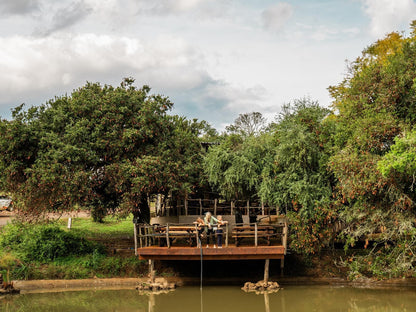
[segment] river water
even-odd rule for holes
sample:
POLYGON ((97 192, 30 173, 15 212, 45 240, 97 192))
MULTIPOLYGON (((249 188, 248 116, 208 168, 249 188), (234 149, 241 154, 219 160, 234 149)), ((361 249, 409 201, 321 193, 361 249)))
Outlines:
POLYGON ((181 287, 170 293, 154 295, 144 294, 140 295, 137 291, 129 289, 107 290, 70 291, 50 293, 28 293, 15 296, 0 297, 0 311, 28 311, 32 312, 41 311, 98 311, 102 312, 111 311, 168 312, 255 312, 259 311, 272 312, 337 311, 347 311, 352 312, 367 311, 416 311, 416 288, 369 289, 346 287, 316 286, 289 286, 269 295, 243 292, 238 286, 209 286, 203 288, 202 293, 198 287, 181 287))

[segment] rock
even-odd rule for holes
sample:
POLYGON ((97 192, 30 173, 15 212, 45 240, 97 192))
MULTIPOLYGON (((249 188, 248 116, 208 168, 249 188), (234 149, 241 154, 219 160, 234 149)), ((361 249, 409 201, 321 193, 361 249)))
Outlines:
POLYGON ((259 281, 256 283, 246 282, 242 288, 242 290, 243 290, 247 292, 253 292, 260 293, 272 291, 277 291, 281 288, 277 282, 271 282, 259 281))

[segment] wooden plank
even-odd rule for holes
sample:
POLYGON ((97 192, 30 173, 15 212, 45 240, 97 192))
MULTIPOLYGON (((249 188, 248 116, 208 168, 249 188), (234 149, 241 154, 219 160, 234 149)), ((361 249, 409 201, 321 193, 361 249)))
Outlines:
MULTIPOLYGON (((257 247, 239 247, 217 248, 203 248, 203 260, 244 260, 267 259, 284 259, 284 250, 283 246, 259 246, 257 247)), ((142 259, 167 260, 200 260, 200 248, 182 247, 172 247, 168 248, 164 247, 146 247, 138 250, 139 258, 142 259)))

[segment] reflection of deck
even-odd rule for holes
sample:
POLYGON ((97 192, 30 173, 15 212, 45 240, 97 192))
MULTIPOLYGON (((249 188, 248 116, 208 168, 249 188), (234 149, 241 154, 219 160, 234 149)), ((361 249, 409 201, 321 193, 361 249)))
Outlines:
MULTIPOLYGON (((268 259, 284 259, 285 249, 282 245, 278 246, 249 246, 235 247, 211 248, 202 248, 203 260, 245 260, 268 259)), ((201 248, 191 247, 174 247, 148 247, 138 248, 137 251, 140 259, 149 260, 201 260, 201 248)))

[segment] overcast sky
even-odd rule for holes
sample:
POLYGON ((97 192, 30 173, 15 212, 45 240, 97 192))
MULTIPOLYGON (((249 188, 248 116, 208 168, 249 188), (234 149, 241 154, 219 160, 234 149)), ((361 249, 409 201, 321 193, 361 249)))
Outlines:
POLYGON ((241 113, 258 111, 271 118, 278 113, 282 104, 307 96, 326 107, 332 103, 326 88, 340 82, 346 70, 345 60, 354 60, 366 46, 392 31, 408 31, 411 20, 416 18, 416 0, 303 0, 283 1, 261 0, 25 0, 0 0, 0 117, 10 118, 12 108, 25 102, 27 106, 39 105, 54 97, 69 93, 89 81, 105 84, 119 85, 123 77, 134 77, 138 86, 148 84, 155 93, 167 95, 174 103, 174 113, 210 122, 216 129, 222 129, 241 113))

